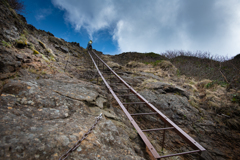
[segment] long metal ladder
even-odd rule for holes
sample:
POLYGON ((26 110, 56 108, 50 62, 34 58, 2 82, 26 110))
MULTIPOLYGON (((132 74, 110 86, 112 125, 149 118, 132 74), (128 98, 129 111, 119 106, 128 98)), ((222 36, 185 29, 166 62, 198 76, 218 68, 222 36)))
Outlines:
MULTIPOLYGON (((200 153, 206 150, 197 142, 186 133, 173 122, 154 106, 138 93, 128 84, 116 73, 92 50, 92 54, 89 50, 88 53, 91 58, 93 63, 106 86, 109 91, 113 96, 130 121, 144 142, 154 158, 158 160, 162 159, 160 158, 165 158, 170 157, 198 152, 199 153, 200 153), (190 145, 193 150, 191 151, 183 152, 174 154, 164 155, 160 156, 147 137, 143 132, 145 132, 158 131, 162 130, 163 131, 163 135, 162 148, 164 147, 165 135, 165 131, 168 130, 172 130, 176 132, 184 141, 190 145), (139 116, 141 115, 157 115, 164 123, 164 128, 160 128, 143 130, 141 129, 133 118, 132 116, 139 116), (114 91, 110 85, 111 81, 112 80, 110 79, 109 84, 107 81, 104 77, 99 68, 102 67, 103 72, 105 67, 108 72, 107 72, 110 77, 111 78, 111 74, 112 75, 119 80, 119 82, 125 86, 127 88, 123 89, 118 89, 121 90, 127 90, 133 94, 121 95, 117 95, 114 91), (127 106, 131 104, 145 104, 149 109, 153 111, 154 112, 146 113, 140 113, 130 114, 125 106, 127 106), (134 95, 141 101, 139 102, 121 102, 119 97, 129 96, 133 96, 134 95), (102 66, 101 67, 99 62, 101 62, 102 66), (95 58, 92 57, 94 56, 95 58)), ((97 79, 97 84, 98 82, 98 77, 97 79)))

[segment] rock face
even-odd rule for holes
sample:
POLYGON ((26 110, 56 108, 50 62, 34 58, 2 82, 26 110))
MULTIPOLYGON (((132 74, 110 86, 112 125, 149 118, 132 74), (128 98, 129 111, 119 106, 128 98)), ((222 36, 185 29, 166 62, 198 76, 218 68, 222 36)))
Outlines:
POLYGON ((190 93, 189 93, 185 90, 177 86, 171 85, 167 83, 161 82, 149 82, 151 83, 147 83, 141 87, 146 87, 146 88, 155 90, 160 93, 163 94, 169 93, 173 93, 187 97, 189 100, 189 97, 190 93))
POLYGON ((146 156, 144 145, 125 117, 119 117, 110 106, 109 97, 104 87, 85 81, 88 77, 94 78, 96 72, 90 69, 91 66, 85 51, 78 43, 68 43, 61 39, 54 37, 51 33, 36 29, 34 26, 29 25, 8 6, 0 4, 0 19, 1 23, 0 36, 2 41, 0 47, 0 111, 0 136, 0 159, 58 159, 70 149, 91 127, 95 123, 95 118, 101 113, 103 113, 103 117, 89 136, 81 143, 80 147, 67 158, 70 159, 126 159, 139 160, 147 158, 146 156), (20 47, 15 43, 19 38, 28 44, 20 47))
POLYGON ((0 57, 1 58, 0 63, 0 69, 1 73, 4 73, 2 74, 6 73, 13 72, 20 68, 21 66, 21 61, 18 60, 22 59, 23 59, 23 58, 19 56, 20 57, 16 57, 12 54, 7 51, 0 49, 1 54, 0 57))
MULTIPOLYGON (((108 112, 103 110, 103 104, 106 100, 102 98, 98 101, 100 95, 105 95, 107 94, 98 87, 89 83, 70 78, 62 80, 56 75, 53 79, 41 79, 35 80, 28 77, 27 80, 11 80, 3 87, 0 99, 1 115, 1 151, 0 151, 2 159, 57 159, 77 142, 88 130, 95 123, 95 117, 102 112, 105 115, 93 131, 74 153, 69 156, 75 159, 143 159, 135 152, 132 140, 138 138, 133 129, 128 127, 122 123, 120 117, 116 120, 135 134, 135 138, 131 140, 127 132, 119 130, 113 122, 104 117, 115 118, 108 112), (98 108, 98 110, 89 108, 89 102, 93 107, 98 108)), ((140 148, 139 144, 134 144, 140 148)))
MULTIPOLYGON (((108 92, 100 79, 96 80, 98 75, 91 62, 86 50, 77 43, 69 43, 56 37, 52 34, 42 30, 38 30, 33 26, 26 23, 24 17, 18 15, 8 5, 0 4, 0 37, 2 41, 0 45, 0 136, 0 160, 23 159, 58 159, 70 149, 88 130, 95 123, 95 117, 102 113, 103 117, 92 132, 67 159, 138 160, 150 159, 144 144, 116 102, 108 92), (22 40, 25 44, 19 48, 18 40, 22 40)), ((225 88, 218 86, 213 86, 211 81, 207 80, 196 82, 192 78, 176 75, 176 67, 167 61, 163 61, 155 66, 131 60, 131 55, 125 53, 118 56, 108 56, 96 51, 121 77, 149 101, 204 147, 208 150, 199 158, 208 160, 235 159, 240 159, 240 136, 239 105, 228 99, 234 92, 225 92, 225 88)), ((162 132, 149 132, 148 136, 153 145, 157 148, 159 152, 166 154, 192 150, 173 131, 166 131, 166 145, 163 152, 161 152, 161 140, 162 132)), ((163 127, 163 123, 155 116, 139 116, 136 121, 142 129, 163 127)), ((129 113, 150 112, 146 106, 129 106, 129 113)), ((173 158, 176 159, 199 159, 196 154, 173 158)), ((143 54, 131 53, 138 59, 144 60, 143 54)), ((132 101, 137 101, 133 96, 123 100, 132 101)), ((155 54, 149 53, 150 60, 155 59, 155 54)), ((128 93, 125 91, 117 91, 121 94, 128 93)), ((113 88, 122 86, 112 86, 113 88)))

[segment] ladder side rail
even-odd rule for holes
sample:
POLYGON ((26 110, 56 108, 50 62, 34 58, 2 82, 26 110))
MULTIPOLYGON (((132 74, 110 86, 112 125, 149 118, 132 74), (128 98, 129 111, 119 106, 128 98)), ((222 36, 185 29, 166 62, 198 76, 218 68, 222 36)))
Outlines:
POLYGON ((136 94, 138 98, 144 102, 146 102, 147 106, 149 106, 150 109, 155 112, 158 112, 158 115, 160 119, 170 126, 174 127, 177 134, 185 140, 193 149, 197 149, 201 151, 201 152, 206 150, 197 142, 185 132, 172 121, 167 117, 160 111, 154 106, 150 103, 143 97, 138 93, 129 85, 119 76, 97 55, 93 50, 93 52, 98 59, 103 63, 104 63, 107 68, 123 83, 124 83, 125 86, 130 89, 132 93, 136 94))
POLYGON ((142 138, 146 145, 149 149, 152 154, 155 158, 159 157, 159 154, 158 153, 147 138, 140 128, 135 121, 131 116, 129 112, 126 109, 120 100, 112 89, 109 85, 105 79, 102 75, 95 62, 89 51, 88 52, 98 72, 105 84, 120 106, 128 118, 135 128, 139 134, 141 138, 142 138))

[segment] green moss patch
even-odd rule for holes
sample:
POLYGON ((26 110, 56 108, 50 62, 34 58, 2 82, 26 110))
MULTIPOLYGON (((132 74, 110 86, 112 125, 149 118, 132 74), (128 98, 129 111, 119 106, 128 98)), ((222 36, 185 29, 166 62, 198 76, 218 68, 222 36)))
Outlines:
POLYGON ((45 44, 39 40, 38 41, 41 47, 44 47, 42 48, 47 49, 45 44))
POLYGON ((235 93, 232 97, 231 101, 234 103, 238 103, 240 106, 240 95, 236 94, 235 93))
POLYGON ((2 43, 2 45, 8 48, 11 48, 11 44, 3 40, 2 43))
POLYGON ((54 56, 51 55, 49 58, 49 60, 54 61, 56 61, 54 57, 54 56))
POLYGON ((43 59, 47 62, 51 62, 49 60, 45 55, 41 54, 42 55, 42 59, 43 59))
POLYGON ((41 54, 36 50, 34 48, 33 53, 33 54, 37 55, 35 54, 41 54))
POLYGON ((23 47, 27 46, 28 42, 26 37, 23 33, 16 41, 16 46, 19 48, 25 48, 23 47))
POLYGON ((31 43, 29 43, 28 46, 28 48, 32 49, 30 50, 35 50, 35 46, 31 43))
POLYGON ((45 50, 49 53, 50 57, 56 58, 56 56, 50 48, 48 48, 45 50))
POLYGON ((144 64, 148 64, 146 65, 150 64, 154 66, 156 66, 163 60, 157 60, 153 62, 144 62, 144 64))

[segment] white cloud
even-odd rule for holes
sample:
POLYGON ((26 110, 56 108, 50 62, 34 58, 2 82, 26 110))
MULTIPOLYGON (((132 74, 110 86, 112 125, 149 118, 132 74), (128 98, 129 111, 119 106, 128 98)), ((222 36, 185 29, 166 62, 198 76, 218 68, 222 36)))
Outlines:
POLYGON ((51 14, 52 14, 52 9, 50 8, 46 9, 42 9, 38 10, 37 16, 36 14, 35 17, 37 21, 40 21, 44 19, 51 14))
POLYGON ((79 31, 82 28, 87 30, 91 39, 93 34, 101 30, 108 29, 112 34, 113 40, 117 41, 120 52, 132 51, 145 52, 153 51, 159 53, 168 50, 186 50, 195 51, 197 50, 208 51, 214 54, 217 54, 233 56, 240 52, 240 45, 237 44, 240 42, 240 2, 237 0, 231 0, 227 1, 223 0, 203 0, 199 1, 195 0, 173 0, 169 1, 163 0, 153 0, 149 1, 143 0, 132 1, 126 0, 117 1, 109 0, 91 0, 87 1, 83 0, 52 0, 52 3, 59 8, 66 11, 65 20, 73 25, 75 30, 79 31))
POLYGON ((90 36, 91 38, 93 33, 98 31, 102 29, 105 29, 111 25, 114 24, 115 18, 116 17, 114 9, 114 5, 111 0, 106 0, 100 1, 96 0, 92 1, 76 0, 52 0, 53 4, 61 9, 66 11, 65 18, 66 21, 71 23, 74 26, 75 30, 79 31, 82 28, 86 29, 90 36))

